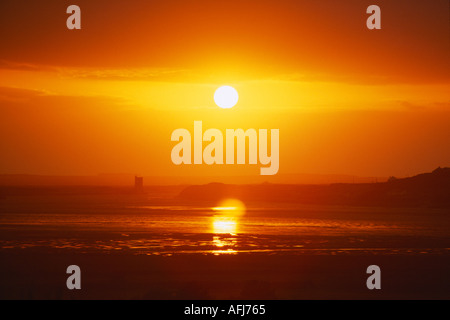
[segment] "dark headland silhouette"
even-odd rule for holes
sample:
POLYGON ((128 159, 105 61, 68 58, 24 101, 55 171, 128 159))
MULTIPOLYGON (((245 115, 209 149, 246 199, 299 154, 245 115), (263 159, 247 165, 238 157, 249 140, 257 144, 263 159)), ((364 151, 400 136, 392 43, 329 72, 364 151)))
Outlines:
POLYGON ((180 193, 177 198, 182 201, 210 201, 214 202, 226 198, 237 198, 244 201, 286 202, 291 203, 341 205, 366 206, 450 207, 450 168, 438 168, 432 172, 420 174, 412 177, 399 179, 392 177, 386 182, 372 183, 346 184, 342 183, 325 185, 295 185, 266 183, 257 185, 237 185, 214 183, 203 185, 189 186, 180 193))
POLYGON ((49 195, 54 196, 72 194, 96 195, 109 194, 126 195, 139 194, 144 197, 149 194, 164 194, 164 198, 172 203, 203 203, 213 205, 226 198, 236 198, 244 202, 289 203, 320 205, 379 206, 384 207, 423 207, 450 208, 450 168, 438 168, 432 172, 420 174, 409 178, 389 178, 386 182, 356 183, 308 184, 282 184, 276 183, 242 184, 235 184, 213 183, 197 185, 157 185, 151 180, 147 179, 145 185, 141 179, 134 180, 127 176, 128 186, 120 185, 111 185, 109 180, 103 185, 94 184, 82 177, 68 185, 54 183, 59 180, 41 184, 37 181, 23 180, 22 174, 16 180, 14 175, 4 175, 0 185, 0 199, 7 196, 49 195))

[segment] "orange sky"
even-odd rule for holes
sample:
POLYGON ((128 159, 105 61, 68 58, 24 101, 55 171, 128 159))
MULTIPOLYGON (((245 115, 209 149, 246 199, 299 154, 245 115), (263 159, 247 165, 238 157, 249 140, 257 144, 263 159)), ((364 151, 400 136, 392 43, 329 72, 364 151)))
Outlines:
POLYGON ((179 127, 193 130, 193 120, 202 120, 204 128, 253 128, 280 129, 280 174, 299 173, 334 173, 367 176, 407 175, 431 170, 438 166, 450 166, 450 34, 448 1, 233 1, 36 1, 30 2, 5 0, 0 3, 0 113, 0 173, 83 175, 103 173, 131 173, 174 176, 187 175, 214 176, 227 174, 258 175, 260 165, 245 166, 174 166, 169 155, 174 143, 170 141, 171 132, 179 127), (241 97, 234 109, 223 110, 214 105, 213 96, 215 89, 224 84, 235 86, 241 97), (366 7, 377 3, 382 9, 382 29, 371 31, 366 28, 366 7), (71 4, 80 5, 82 13, 82 30, 67 30, 65 9, 71 4))

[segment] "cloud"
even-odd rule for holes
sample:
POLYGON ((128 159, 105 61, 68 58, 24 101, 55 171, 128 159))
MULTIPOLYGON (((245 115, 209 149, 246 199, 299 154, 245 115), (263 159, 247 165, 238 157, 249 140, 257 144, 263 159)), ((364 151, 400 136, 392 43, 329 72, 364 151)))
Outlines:
POLYGON ((68 108, 77 108, 82 109, 87 107, 84 106, 89 106, 89 108, 94 105, 97 110, 108 110, 112 108, 116 109, 118 108, 129 109, 135 106, 128 100, 123 98, 97 95, 64 95, 42 90, 25 89, 10 87, 0 87, 0 109, 9 108, 14 105, 20 105, 25 106, 28 108, 57 108, 61 109, 68 108))
POLYGON ((200 79, 201 75, 189 69, 173 68, 110 68, 100 67, 96 68, 92 67, 70 67, 54 65, 46 65, 18 62, 7 60, 0 60, 0 70, 32 72, 43 72, 52 74, 64 78, 99 80, 130 81, 167 81, 180 82, 179 79, 183 78, 183 81, 188 81, 194 79, 200 79))
POLYGON ((89 68, 59 68, 58 71, 62 76, 83 79, 113 80, 126 81, 169 81, 179 77, 190 73, 189 70, 183 69, 156 68, 152 69, 144 68, 125 68, 121 69, 89 68))
POLYGON ((0 60, 0 69, 12 70, 27 71, 44 71, 57 70, 53 67, 22 62, 11 61, 7 60, 0 60))
POLYGON ((45 92, 40 90, 34 90, 18 88, 10 87, 0 87, 0 101, 17 102, 26 102, 32 99, 40 96, 45 95, 45 92))
POLYGON ((426 104, 422 103, 418 103, 409 101, 395 101, 394 104, 399 105, 403 108, 410 111, 420 111, 428 109, 439 110, 449 111, 450 109, 450 101, 446 102, 431 102, 426 104))
POLYGON ((420 85, 425 84, 446 84, 450 82, 448 76, 437 76, 432 79, 428 77, 412 77, 408 74, 398 73, 372 73, 362 70, 341 72, 304 70, 300 72, 294 69, 272 70, 267 69, 263 71, 253 69, 249 71, 229 69, 225 70, 212 70, 206 67, 186 68, 164 67, 130 67, 118 68, 96 67, 79 67, 56 65, 49 65, 29 63, 0 59, 0 70, 28 72, 32 74, 42 73, 49 74, 64 79, 77 79, 115 81, 138 81, 184 83, 197 83, 208 84, 230 82, 230 79, 240 82, 245 81, 268 81, 342 83, 375 86, 383 85, 402 84, 420 85))

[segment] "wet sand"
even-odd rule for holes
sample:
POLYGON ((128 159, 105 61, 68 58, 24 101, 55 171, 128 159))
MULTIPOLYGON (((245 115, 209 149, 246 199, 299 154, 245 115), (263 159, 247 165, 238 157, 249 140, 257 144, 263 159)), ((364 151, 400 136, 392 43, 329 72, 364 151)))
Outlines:
POLYGON ((257 254, 258 253, 219 256, 194 254, 169 256, 144 256, 121 253, 108 254, 90 253, 69 253, 63 250, 56 250, 52 253, 37 249, 16 250, 0 253, 0 299, 289 299, 450 299, 450 277, 449 273, 450 257, 446 255, 378 255, 356 254, 344 256, 323 255, 257 254), (73 264, 78 265, 81 269, 82 290, 67 290, 66 285, 66 267, 73 264), (366 286, 366 268, 373 263, 381 267, 381 290, 369 290, 366 286))

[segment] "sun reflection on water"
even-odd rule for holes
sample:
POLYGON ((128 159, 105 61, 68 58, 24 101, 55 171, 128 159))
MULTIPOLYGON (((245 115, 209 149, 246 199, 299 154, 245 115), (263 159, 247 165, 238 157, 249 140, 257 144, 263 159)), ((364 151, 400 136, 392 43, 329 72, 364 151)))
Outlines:
POLYGON ((225 234, 236 235, 237 233, 237 220, 233 217, 226 217, 218 216, 220 217, 215 216, 214 218, 213 216, 213 233, 216 234, 225 234))
POLYGON ((212 252, 217 255, 222 254, 234 254, 238 252, 233 248, 237 245, 237 240, 236 236, 238 233, 239 218, 245 213, 245 206, 239 200, 233 199, 227 199, 219 204, 219 206, 213 207, 211 208, 215 214, 212 218, 212 233, 214 234, 212 244, 218 249, 212 252))

